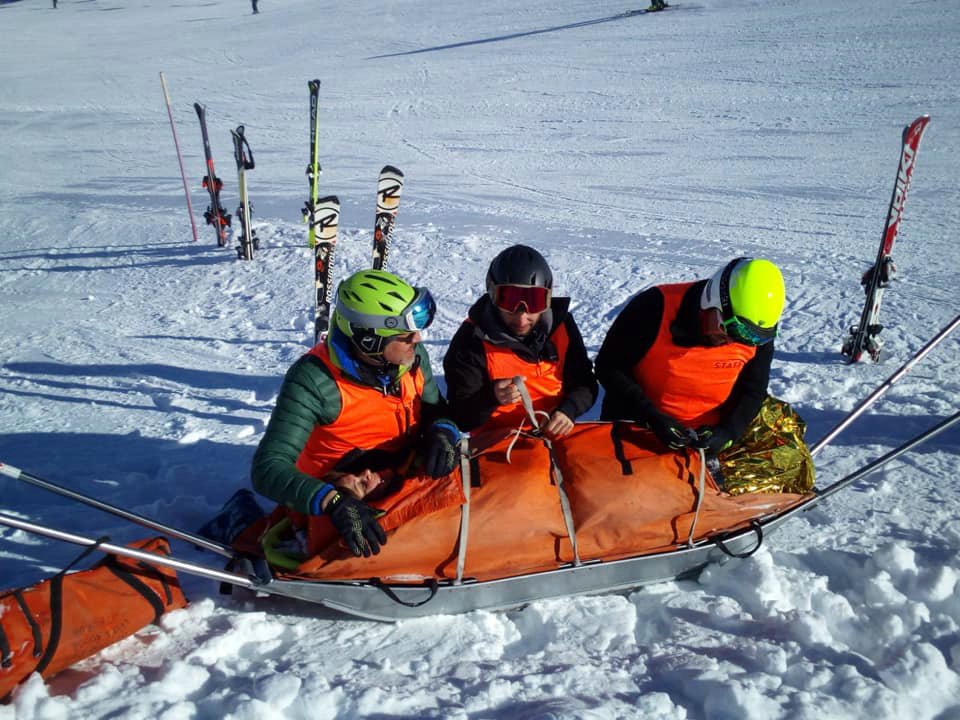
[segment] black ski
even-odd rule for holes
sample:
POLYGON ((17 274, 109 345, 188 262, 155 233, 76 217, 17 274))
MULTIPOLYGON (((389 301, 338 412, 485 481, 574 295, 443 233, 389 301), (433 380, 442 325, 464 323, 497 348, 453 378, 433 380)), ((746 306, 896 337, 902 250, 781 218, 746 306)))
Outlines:
POLYGON ((318 200, 309 221, 311 235, 317 239, 314 248, 315 280, 315 307, 314 340, 319 343, 329 328, 332 293, 332 272, 338 231, 340 204, 337 196, 328 196, 318 200))
POLYGON ((373 244, 373 269, 385 270, 387 264, 391 237, 399 206, 401 193, 404 181, 404 174, 397 167, 387 165, 382 168, 378 179, 377 198, 373 244))
POLYGON ((311 220, 318 202, 319 178, 322 171, 319 161, 319 132, 318 115, 320 80, 315 79, 308 82, 308 88, 310 96, 310 159, 306 169, 306 173, 310 188, 310 193, 303 209, 303 220, 310 223, 308 238, 308 246, 314 249, 316 242, 316 226, 311 220))
POLYGON ((252 208, 249 199, 246 177, 246 171, 254 169, 255 163, 252 151, 246 138, 244 125, 240 125, 236 129, 231 131, 234 147, 234 156, 237 166, 240 203, 236 212, 241 224, 241 230, 240 243, 237 248, 238 258, 246 260, 253 260, 254 250, 259 248, 259 241, 251 225, 252 208))
POLYGON ((209 139, 206 121, 206 107, 198 103, 194 103, 201 127, 207 171, 201 185, 208 190, 210 197, 210 204, 204 215, 207 223, 214 226, 219 247, 227 246, 228 240, 228 229, 231 217, 220 203, 220 192, 222 188, 222 181, 216 176, 209 139))
POLYGON ((844 342, 841 351, 851 363, 859 361, 865 350, 875 362, 879 360, 882 346, 882 341, 879 335, 883 328, 879 321, 879 314, 883 292, 894 276, 896 271, 891 255, 897 235, 913 173, 920 141, 930 120, 929 116, 925 115, 918 118, 905 128, 902 135, 902 144, 896 179, 878 252, 874 263, 860 279, 867 298, 858 325, 850 328, 850 333, 844 342))

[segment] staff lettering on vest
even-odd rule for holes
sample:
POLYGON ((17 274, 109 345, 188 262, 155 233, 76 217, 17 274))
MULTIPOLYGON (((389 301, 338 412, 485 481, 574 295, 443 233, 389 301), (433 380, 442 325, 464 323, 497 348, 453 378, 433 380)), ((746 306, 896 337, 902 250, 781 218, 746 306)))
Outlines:
POLYGON ((685 292, 694 284, 690 282, 657 286, 664 298, 664 310, 655 341, 644 357, 633 367, 632 374, 644 393, 658 409, 669 414, 691 428, 716 424, 720 419, 718 409, 729 396, 743 367, 756 355, 756 348, 733 342, 718 346, 681 347, 673 343, 670 326, 676 316, 685 292))

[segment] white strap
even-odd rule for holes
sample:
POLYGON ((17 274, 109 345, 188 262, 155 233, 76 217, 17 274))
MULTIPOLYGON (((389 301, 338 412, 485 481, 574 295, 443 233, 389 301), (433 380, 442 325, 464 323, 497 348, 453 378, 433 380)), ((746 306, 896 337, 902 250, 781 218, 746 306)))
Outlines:
POLYGON ((471 482, 470 469, 469 433, 462 433, 460 440, 460 464, 463 494, 465 499, 461 507, 461 516, 460 533, 458 541, 458 555, 456 577, 453 585, 462 585, 466 557, 470 515, 471 482))
POLYGON ((703 500, 705 487, 706 461, 705 452, 702 448, 698 450, 700 460, 699 487, 697 491, 697 498, 694 515, 689 534, 687 543, 688 547, 694 547, 694 537, 696 525, 698 520, 703 500))
MULTIPOLYGON (((547 438, 541 436, 549 455, 552 469, 558 492, 561 509, 573 552, 573 563, 576 567, 581 564, 572 512, 567 494, 563 486, 563 477, 559 465, 556 460, 551 441, 547 438)), ((525 384, 523 377, 518 375, 512 379, 520 394, 522 403, 529 419, 535 430, 539 430, 538 413, 549 419, 549 414, 535 411, 531 398, 525 384)), ((511 448, 516 439, 511 444, 511 448)))

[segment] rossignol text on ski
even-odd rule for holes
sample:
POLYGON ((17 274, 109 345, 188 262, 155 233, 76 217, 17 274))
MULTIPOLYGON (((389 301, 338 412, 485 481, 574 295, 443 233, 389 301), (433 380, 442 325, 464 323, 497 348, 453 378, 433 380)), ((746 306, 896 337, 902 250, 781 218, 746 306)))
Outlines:
POLYGON ((385 270, 388 259, 391 237, 399 206, 404 177, 402 171, 392 165, 387 165, 382 168, 378 179, 377 198, 373 244, 373 269, 385 270))
POLYGON ((303 208, 303 215, 304 221, 309 223, 308 238, 308 244, 312 249, 316 243, 316 228, 313 218, 318 201, 319 177, 322 171, 319 161, 319 135, 318 112, 320 80, 315 79, 308 82, 310 102, 310 159, 306 169, 306 174, 310 187, 308 199, 303 208))
POLYGON ((858 326, 851 327, 850 333, 844 342, 841 351, 852 363, 860 360, 865 350, 875 362, 880 359, 882 341, 879 335, 883 327, 878 321, 883 292, 894 276, 896 271, 891 255, 898 232, 911 182, 921 138, 930 120, 929 116, 923 114, 904 129, 902 136, 902 144, 896 179, 879 248, 874 264, 862 277, 861 282, 867 296, 858 326))
POLYGON ((209 191, 210 199, 210 204, 204 215, 206 222, 214 227, 217 237, 218 245, 222 247, 228 245, 228 229, 231 217, 221 205, 220 194, 222 187, 222 181, 216 176, 209 139, 206 121, 206 107, 198 103, 194 103, 194 107, 197 113, 201 128, 207 172, 202 181, 202 186, 209 191))
POLYGON ((332 292, 332 272, 338 231, 340 204, 337 196, 328 196, 318 200, 311 216, 311 230, 315 238, 314 253, 315 275, 315 308, 314 341, 319 342, 329 327, 332 292))
POLYGON ((259 242, 254 231, 251 226, 251 218, 252 210, 249 198, 246 177, 246 171, 254 169, 255 163, 252 151, 246 138, 244 125, 240 125, 236 129, 231 131, 234 147, 234 157, 237 165, 240 202, 236 213, 240 220, 241 228, 240 242, 237 248, 238 258, 246 260, 253 260, 254 250, 259 248, 259 242))

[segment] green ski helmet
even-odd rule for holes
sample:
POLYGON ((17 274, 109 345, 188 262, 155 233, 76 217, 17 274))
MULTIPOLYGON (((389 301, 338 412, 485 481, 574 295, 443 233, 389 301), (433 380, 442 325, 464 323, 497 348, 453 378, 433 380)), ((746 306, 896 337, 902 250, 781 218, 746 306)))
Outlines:
POLYGON ((715 308, 721 310, 723 328, 731 338, 738 342, 750 345, 762 345, 776 337, 779 322, 785 302, 785 287, 782 275, 777 266, 768 260, 742 257, 733 260, 720 270, 706 283, 701 298, 701 309, 715 308))
POLYGON ((429 290, 412 286, 387 270, 360 270, 341 282, 337 290, 337 302, 333 315, 332 322, 343 334, 350 338, 356 348, 366 355, 379 355, 390 337, 424 330, 432 323, 436 309, 436 304, 429 290))

